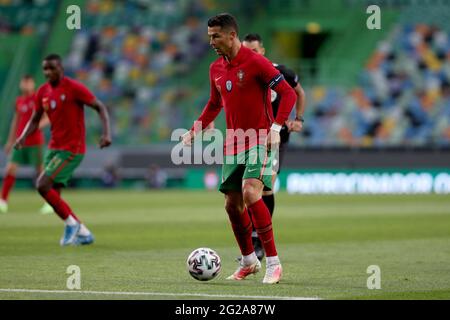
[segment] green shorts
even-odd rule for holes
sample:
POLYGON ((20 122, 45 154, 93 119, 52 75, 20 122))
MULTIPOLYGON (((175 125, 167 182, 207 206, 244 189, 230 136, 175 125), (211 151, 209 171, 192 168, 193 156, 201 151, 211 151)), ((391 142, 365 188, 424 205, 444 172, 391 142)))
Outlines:
POLYGON ((84 158, 84 154, 75 154, 69 151, 59 150, 49 150, 46 156, 45 161, 45 174, 51 178, 53 182, 67 186, 68 182, 72 176, 72 175, 75 170, 79 165, 84 158))
POLYGON ((253 178, 259 179, 263 182, 265 191, 272 189, 272 179, 273 169, 272 171, 273 156, 271 151, 267 152, 265 145, 259 145, 236 155, 225 156, 225 162, 222 166, 222 182, 218 190, 225 194, 229 191, 242 191, 242 181, 246 179, 253 178))
POLYGON ((12 150, 10 161, 19 165, 39 167, 42 165, 43 149, 43 145, 35 145, 33 146, 26 146, 19 150, 15 149, 12 150))

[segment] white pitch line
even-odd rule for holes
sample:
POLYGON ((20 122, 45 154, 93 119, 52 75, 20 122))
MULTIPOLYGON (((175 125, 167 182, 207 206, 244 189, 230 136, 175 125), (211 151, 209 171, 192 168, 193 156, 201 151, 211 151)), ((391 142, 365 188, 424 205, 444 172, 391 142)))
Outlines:
POLYGON ((319 300, 319 297, 300 297, 278 296, 262 296, 240 295, 232 295, 226 294, 222 295, 218 294, 188 293, 174 293, 152 292, 124 292, 102 291, 95 291, 73 290, 50 290, 28 289, 11 289, 0 289, 0 293, 2 292, 17 293, 39 293, 62 294, 68 293, 75 294, 109 295, 117 295, 140 296, 169 296, 178 297, 182 296, 187 297, 198 297, 221 298, 255 299, 280 300, 319 300))

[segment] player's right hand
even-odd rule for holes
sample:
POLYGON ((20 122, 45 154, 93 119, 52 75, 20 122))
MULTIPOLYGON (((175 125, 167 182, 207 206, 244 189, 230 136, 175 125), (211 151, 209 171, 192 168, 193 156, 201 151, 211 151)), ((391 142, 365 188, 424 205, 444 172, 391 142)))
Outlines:
POLYGON ((195 133, 191 130, 190 130, 184 134, 183 135, 181 138, 182 138, 182 141, 183 145, 188 146, 190 146, 191 145, 193 140, 195 136, 195 133))
POLYGON ((104 135, 102 135, 100 139, 99 146, 101 149, 107 147, 111 145, 112 141, 111 136, 108 134, 104 135))
POLYGON ((23 148, 24 146, 24 142, 26 141, 22 138, 18 138, 15 142, 13 146, 15 148, 13 149, 19 150, 23 148))

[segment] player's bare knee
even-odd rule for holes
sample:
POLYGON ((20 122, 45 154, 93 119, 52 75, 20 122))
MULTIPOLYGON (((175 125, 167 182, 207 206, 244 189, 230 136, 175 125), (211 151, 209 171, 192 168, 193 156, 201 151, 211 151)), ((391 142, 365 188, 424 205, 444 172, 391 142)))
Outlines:
POLYGON ((246 206, 248 207, 255 203, 256 202, 261 198, 263 189, 263 185, 261 181, 257 179, 246 179, 248 180, 244 180, 243 187, 242 186, 243 195, 243 199, 245 203, 246 206))
POLYGON ((38 192, 42 195, 47 193, 51 188, 51 185, 47 179, 46 179, 42 176, 40 176, 37 180, 36 184, 36 188, 38 192))
POLYGON ((253 186, 249 185, 243 188, 243 196, 245 204, 247 207, 251 205, 257 201, 258 199, 258 194, 257 190, 253 186))
POLYGON ((17 169, 17 165, 14 163, 9 163, 6 167, 6 175, 10 175, 15 176, 16 174, 17 169))
POLYGON ((243 211, 243 207, 241 206, 237 203, 230 201, 226 201, 225 204, 225 208, 226 212, 230 215, 234 215, 239 214, 243 211))

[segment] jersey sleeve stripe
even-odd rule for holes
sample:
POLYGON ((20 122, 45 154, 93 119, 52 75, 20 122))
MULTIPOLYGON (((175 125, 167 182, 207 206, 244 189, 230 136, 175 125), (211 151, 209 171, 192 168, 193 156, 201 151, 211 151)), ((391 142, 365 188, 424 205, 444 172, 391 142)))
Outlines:
POLYGON ((272 79, 269 83, 269 88, 273 89, 275 87, 283 80, 284 80, 284 78, 283 74, 280 73, 273 78, 272 79))

